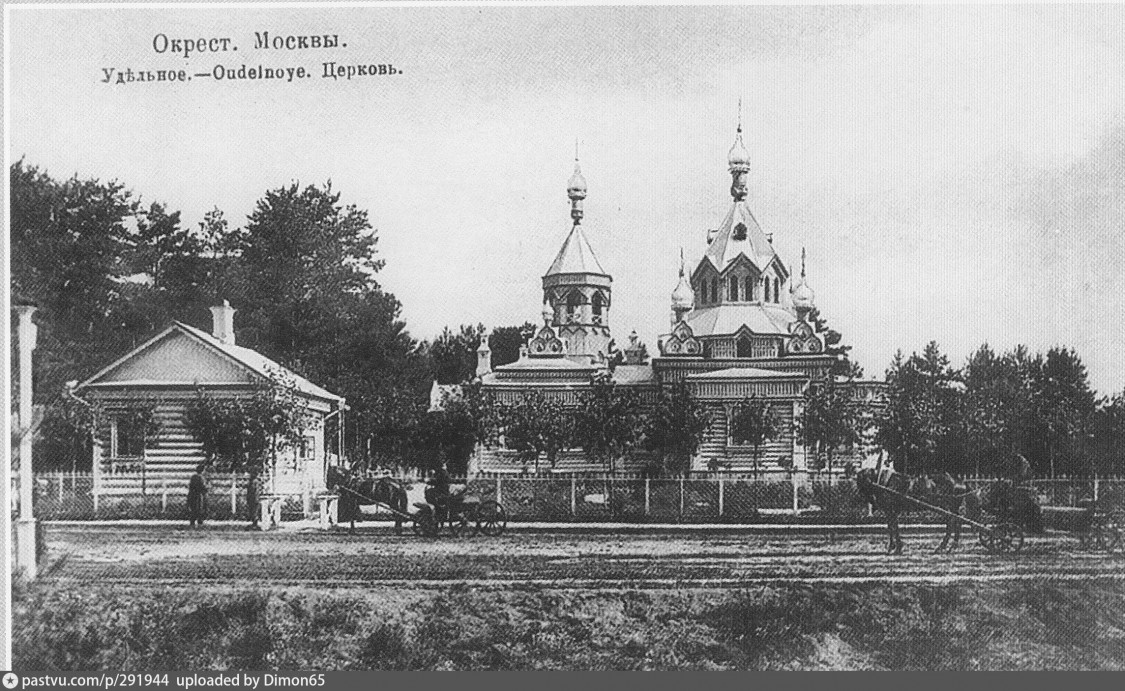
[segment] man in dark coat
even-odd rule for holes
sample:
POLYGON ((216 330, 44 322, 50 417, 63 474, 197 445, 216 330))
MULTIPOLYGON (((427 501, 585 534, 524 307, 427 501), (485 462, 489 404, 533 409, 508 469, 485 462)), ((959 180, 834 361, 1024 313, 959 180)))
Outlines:
POLYGON ((251 524, 250 528, 258 528, 260 519, 260 510, 259 501, 261 494, 261 471, 257 468, 250 470, 247 491, 247 510, 251 524))
POLYGON ((206 468, 205 464, 201 464, 196 467, 196 472, 190 477, 187 499, 187 504, 190 526, 194 527, 198 524, 201 528, 204 524, 205 506, 205 496, 207 489, 206 482, 203 474, 206 468))

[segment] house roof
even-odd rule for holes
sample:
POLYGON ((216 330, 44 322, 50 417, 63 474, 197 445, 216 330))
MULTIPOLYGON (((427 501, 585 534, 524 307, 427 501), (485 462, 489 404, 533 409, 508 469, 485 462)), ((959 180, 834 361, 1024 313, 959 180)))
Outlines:
POLYGON ((789 335, 788 326, 796 320, 795 316, 779 304, 763 303, 728 303, 694 310, 685 315, 684 320, 691 328, 694 336, 705 336, 734 334, 745 325, 754 334, 789 335))
MULTIPOLYGON (((744 201, 736 201, 720 225, 706 251, 704 257, 721 273, 741 254, 746 256, 759 271, 763 271, 778 256, 747 205, 744 201), (741 224, 746 228, 745 238, 736 239, 735 229, 741 224)), ((784 268, 779 261, 779 266, 784 273, 784 268)))
POLYGON ((633 385, 654 384, 658 381, 652 366, 647 365, 619 365, 613 370, 612 377, 615 383, 623 385, 633 385))
POLYGON ((593 274, 608 275, 598 261, 582 229, 581 225, 575 224, 571 230, 546 274, 546 275, 565 274, 593 274))
MULTIPOLYGON (((217 353, 229 363, 260 378, 269 379, 278 374, 292 380, 297 390, 305 395, 329 401, 343 402, 344 398, 332 393, 289 370, 271 359, 251 349, 222 342, 205 332, 180 322, 175 322, 152 338, 132 350, 79 385, 78 390, 97 385, 110 374, 135 358, 172 336, 180 334, 209 351, 217 353)), ((183 384, 191 385, 199 379, 184 363, 168 362, 166 376, 158 380, 141 378, 114 380, 113 386, 132 385, 137 386, 183 384)), ((246 383, 239 381, 233 381, 229 383, 246 383)))

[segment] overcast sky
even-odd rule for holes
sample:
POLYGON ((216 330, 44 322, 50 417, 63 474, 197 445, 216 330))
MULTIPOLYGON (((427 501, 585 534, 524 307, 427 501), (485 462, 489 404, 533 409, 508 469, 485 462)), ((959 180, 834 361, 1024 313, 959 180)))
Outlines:
POLYGON ((610 324, 619 343, 635 328, 652 351, 668 324, 669 296, 676 283, 680 246, 693 266, 730 203, 726 155, 733 141, 740 97, 746 146, 752 158, 748 201, 786 263, 798 270, 801 247, 808 247, 809 279, 823 313, 844 336, 869 375, 881 376, 896 348, 910 353, 935 339, 957 364, 985 340, 1000 350, 1021 342, 1039 351, 1060 343, 1077 348, 1101 394, 1125 388, 1120 346, 1125 340, 1125 281, 1121 267, 1125 213, 1125 9, 1089 5, 1060 7, 546 8, 542 7, 84 10, 14 8, 10 15, 10 153, 59 176, 117 178, 148 201, 164 201, 192 226, 215 206, 240 225, 267 188, 331 181, 345 200, 369 211, 386 265, 379 281, 400 299, 411 333, 424 338, 461 323, 507 325, 540 318, 541 278, 570 227, 566 192, 577 137, 589 191, 584 227, 603 265, 614 278, 610 324), (103 84, 104 69, 185 69, 191 74, 242 66, 305 67, 314 76, 294 83, 195 79, 185 84, 103 84), (230 37, 239 51, 183 57, 153 51, 153 37, 230 37), (342 47, 324 50, 254 50, 254 31, 280 35, 339 34, 342 47), (321 77, 324 63, 392 63, 401 75, 336 81, 321 77))

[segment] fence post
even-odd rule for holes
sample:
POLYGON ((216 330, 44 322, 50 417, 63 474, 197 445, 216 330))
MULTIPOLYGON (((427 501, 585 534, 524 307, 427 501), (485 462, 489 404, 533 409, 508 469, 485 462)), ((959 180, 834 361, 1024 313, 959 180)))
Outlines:
POLYGON ((237 478, 236 474, 232 473, 231 476, 230 497, 231 515, 232 520, 237 517, 237 478))
POLYGON ((94 517, 96 518, 98 513, 99 503, 99 494, 96 487, 92 490, 93 500, 93 509, 94 517))
POLYGON ((721 518, 724 514, 724 488, 725 484, 724 480, 721 476, 718 480, 718 514, 721 518))
POLYGON ((1093 500, 1096 507, 1099 499, 1099 479, 1096 474, 1093 481, 1093 500))
POLYGON ((165 478, 162 478, 160 488, 161 493, 161 497, 162 513, 167 513, 167 503, 168 499, 167 486, 167 482, 165 478))
POLYGON ((502 492, 501 488, 502 482, 502 477, 498 475, 496 479, 496 489, 495 500, 498 504, 502 504, 502 492))
POLYGON ((576 478, 572 476, 571 480, 570 495, 570 508, 571 516, 574 517, 576 516, 576 478))
POLYGON ((58 476, 58 499, 61 505, 63 499, 63 492, 64 476, 62 471, 59 471, 58 476))
POLYGON ((644 515, 647 517, 650 513, 650 479, 646 477, 644 487, 644 515))
POLYGON ((790 479, 792 494, 792 511, 794 516, 798 515, 799 509, 798 488, 798 484, 793 476, 791 474, 790 479))
POLYGON ((680 489, 679 515, 681 522, 684 514, 685 498, 685 479, 681 476, 679 485, 680 489))

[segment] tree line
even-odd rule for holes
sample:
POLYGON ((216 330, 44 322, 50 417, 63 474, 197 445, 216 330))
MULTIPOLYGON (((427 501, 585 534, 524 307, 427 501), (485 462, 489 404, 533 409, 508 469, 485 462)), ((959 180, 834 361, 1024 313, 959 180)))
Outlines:
MULTIPOLYGON (((432 422, 426 418, 431 382, 456 383, 472 377, 483 324, 445 331, 431 341, 412 338, 401 315, 401 303, 377 281, 384 262, 377 253, 378 236, 365 211, 344 203, 332 184, 302 186, 296 182, 265 192, 243 224, 233 225, 217 207, 193 227, 160 202, 145 203, 121 182, 74 177, 60 180, 22 159, 11 166, 11 284, 13 304, 34 303, 39 331, 35 362, 35 402, 48 408, 35 452, 38 469, 89 468, 89 433, 97 414, 65 395, 66 382, 83 380, 155 334, 174 319, 210 330, 210 308, 226 299, 237 308, 237 341, 349 400, 343 455, 371 463, 394 462, 422 466, 435 462, 432 422)), ((494 366, 514 361, 530 324, 494 328, 490 335, 494 366)), ((18 377, 13 367, 12 401, 18 396, 18 377)))
MULTIPOLYGON (((445 460, 461 466, 476 444, 502 441, 533 466, 554 463, 563 449, 580 446, 611 470, 630 454, 643 450, 652 460, 654 473, 683 473, 707 426, 708 414, 682 387, 666 388, 647 401, 609 380, 595 381, 577 408, 566 408, 536 393, 504 405, 484 400, 472 385, 436 413, 428 412, 430 384, 462 384, 472 380, 484 325, 461 325, 427 341, 410 336, 398 299, 379 284, 378 234, 364 210, 344 203, 331 185, 288 184, 265 192, 243 224, 233 225, 215 208, 193 227, 161 203, 146 203, 119 182, 73 177, 61 181, 21 159, 11 166, 11 283, 13 303, 28 301, 38 305, 39 338, 35 362, 36 402, 48 406, 35 461, 40 469, 69 468, 89 457, 90 413, 64 394, 65 382, 84 379, 156 333, 174 318, 200 327, 210 324, 210 307, 227 300, 238 309, 237 340, 349 400, 343 456, 370 465, 428 468, 445 460)), ((793 431, 808 449, 814 466, 829 466, 842 449, 872 443, 902 472, 994 473, 1016 453, 1025 456, 1039 475, 1120 472, 1125 465, 1125 392, 1098 399, 1075 350, 1060 346, 1036 355, 1021 346, 999 354, 984 344, 958 369, 934 342, 908 357, 898 352, 887 370, 885 396, 878 406, 856 400, 849 380, 860 375, 840 337, 815 311, 811 316, 838 362, 828 378, 810 383, 793 431)), ((731 433, 753 448, 756 466, 761 445, 787 432, 764 400, 746 399, 732 408, 731 433)), ((493 367, 515 361, 534 324, 493 327, 488 335, 493 367)), ((13 367, 12 393, 19 394, 13 367)))

